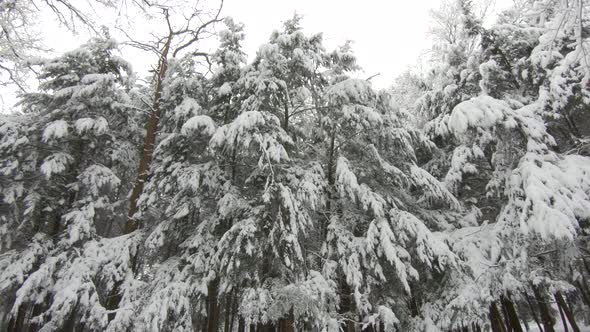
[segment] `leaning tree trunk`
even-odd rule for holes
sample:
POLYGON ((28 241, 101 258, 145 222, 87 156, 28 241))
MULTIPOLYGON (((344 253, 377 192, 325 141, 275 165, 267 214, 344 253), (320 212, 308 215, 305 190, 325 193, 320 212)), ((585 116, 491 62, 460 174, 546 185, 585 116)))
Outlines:
POLYGON ((564 332, 569 332, 569 331, 565 316, 564 315, 562 307, 558 305, 558 309, 562 323, 562 324, 564 328, 564 332))
POLYGON ((490 304, 490 310, 489 315, 491 326, 492 332, 506 332, 504 326, 502 322, 501 316, 495 301, 490 304))
POLYGON ((523 332, 521 324, 513 302, 511 298, 509 293, 505 294, 507 295, 501 296, 501 300, 504 307, 506 311, 507 317, 507 321, 511 322, 510 323, 511 329, 515 331, 516 332, 523 332))
POLYGON ((501 296, 499 305, 500 305, 502 315, 504 319, 503 319, 506 329, 507 332, 513 332, 513 331, 507 310, 504 300, 504 298, 505 297, 501 296))
POLYGON ((525 291, 523 294, 527 302, 532 316, 534 320, 537 325, 540 332, 544 332, 544 331, 537 316, 536 311, 529 296, 525 291))
POLYGON ((160 55, 158 67, 156 73, 156 82, 152 107, 146 126, 146 132, 140 161, 138 169, 137 178, 130 197, 130 202, 128 214, 128 219, 125 228, 126 235, 136 230, 139 226, 138 220, 134 217, 138 209, 138 201, 148 177, 153 155, 161 112, 161 98, 163 87, 163 81, 167 72, 168 62, 168 54, 173 35, 171 31, 160 55))
POLYGON ((574 332, 580 332, 580 329, 575 321, 575 317, 574 317, 572 312, 568 305, 566 303, 560 291, 555 292, 555 298, 560 310, 562 310, 570 324, 574 332))
POLYGON ((545 332, 555 332, 553 325, 554 325, 554 319, 550 312, 550 310, 547 304, 544 300, 542 295, 537 287, 531 283, 531 287, 532 287, 535 298, 538 304, 541 315, 541 319, 543 322, 545 332))

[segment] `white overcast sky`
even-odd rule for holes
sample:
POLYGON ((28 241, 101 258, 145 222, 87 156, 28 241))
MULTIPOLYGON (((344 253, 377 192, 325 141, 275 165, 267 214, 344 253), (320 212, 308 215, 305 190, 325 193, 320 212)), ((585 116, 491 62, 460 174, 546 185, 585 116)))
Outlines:
MULTIPOLYGON (((243 46, 251 60, 259 46, 267 41, 272 31, 282 27, 282 22, 292 17, 295 12, 303 16, 302 24, 306 33, 323 33, 325 45, 330 50, 350 39, 353 43, 353 49, 364 72, 359 73, 359 77, 365 78, 377 74, 381 74, 371 80, 376 88, 384 88, 390 85, 395 77, 411 66, 419 66, 421 60, 427 61, 426 53, 432 45, 427 33, 431 22, 429 11, 439 7, 441 0, 408 0, 404 1, 368 0, 225 0, 223 13, 245 24, 246 39, 243 46)), ((57 28, 57 22, 44 22, 41 31, 45 36, 46 43, 58 53, 72 49, 84 42, 87 37, 83 34, 74 36, 66 30, 57 28)), ((124 49, 123 56, 134 65, 134 69, 140 72, 146 72, 148 64, 154 61, 136 52, 124 49)), ((491 21, 499 9, 507 6, 512 0, 496 0, 495 11, 490 12, 486 20, 491 21)), ((209 0, 214 7, 218 2, 209 0)), ((42 19, 47 19, 53 15, 45 15, 42 19)), ((5 105, 12 98, 5 98, 5 105)), ((3 95, 8 95, 4 90, 3 95)))

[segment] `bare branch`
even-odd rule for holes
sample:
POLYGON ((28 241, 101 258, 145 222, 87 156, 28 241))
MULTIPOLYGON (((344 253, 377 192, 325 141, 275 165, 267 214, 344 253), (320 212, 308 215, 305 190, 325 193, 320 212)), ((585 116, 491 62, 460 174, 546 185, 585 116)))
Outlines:
POLYGON ((220 16, 223 6, 224 2, 225 1, 221 0, 220 5, 214 18, 200 25, 194 33, 192 33, 193 37, 183 44, 177 47, 173 53, 173 58, 182 50, 188 47, 199 40, 201 33, 209 26, 221 22, 220 16))

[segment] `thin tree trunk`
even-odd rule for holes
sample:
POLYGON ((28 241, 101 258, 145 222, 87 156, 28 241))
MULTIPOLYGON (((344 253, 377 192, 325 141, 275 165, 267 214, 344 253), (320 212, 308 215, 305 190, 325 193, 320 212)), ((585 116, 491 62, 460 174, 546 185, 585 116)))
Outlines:
POLYGON ((554 325, 555 321, 546 302, 544 300, 539 290, 536 286, 531 283, 531 287, 532 287, 535 298, 538 304, 541 315, 541 319, 543 322, 545 332, 555 332, 553 325, 554 325))
POLYGON ((125 228, 125 235, 134 231, 139 227, 138 219, 137 221, 134 216, 139 209, 138 200, 143 191, 144 185, 148 178, 150 166, 152 160, 161 113, 161 109, 160 104, 163 87, 163 83, 166 73, 168 65, 168 54, 173 35, 172 30, 168 36, 160 55, 158 67, 156 74, 156 83, 152 107, 146 127, 146 133, 144 138, 144 142, 136 180, 130 198, 128 218, 125 228))
POLYGON ((555 292, 555 296, 558 306, 563 312, 567 318, 574 332, 580 332, 580 329, 575 321, 575 318, 571 310, 565 301, 560 291, 555 292))
POLYGON ((279 331, 280 332, 294 332, 294 319, 293 310, 291 309, 288 316, 287 317, 280 320, 278 325, 277 327, 279 331))
POLYGON ((269 323, 263 324, 261 323, 257 324, 256 329, 257 332, 274 332, 275 330, 274 324, 271 322, 267 322, 269 323))
MULTIPOLYGON (((339 290, 340 296, 340 308, 339 313, 342 315, 346 315, 354 312, 354 304, 352 296, 352 292, 345 280, 341 281, 341 286, 339 290)), ((355 332, 354 322, 350 320, 346 320, 341 323, 341 330, 345 332, 355 332)))
POLYGON ((584 297, 584 294, 587 302, 587 305, 590 306, 590 290, 588 286, 587 280, 585 276, 582 271, 581 276, 582 274, 582 281, 578 280, 578 283, 580 284, 580 288, 582 291, 584 297))
POLYGON ((562 324, 564 328, 564 332, 569 332, 569 331, 566 320, 565 316, 564 316, 562 307, 558 304, 558 308, 559 312, 562 322, 562 324))
POLYGON ((523 319, 523 321, 526 331, 530 331, 530 327, 528 323, 527 319, 523 319))
POLYGON ((590 298, 583 286, 581 282, 578 280, 576 283, 581 295, 583 302, 588 306, 590 306, 590 298))
POLYGON ((237 315, 238 305, 238 303, 237 292, 235 288, 234 289, 232 292, 232 311, 230 324, 229 328, 229 332, 232 332, 233 330, 235 319, 237 315))
POLYGON ((531 314, 534 320, 538 327, 540 332, 544 332, 544 331, 537 316, 536 311, 529 296, 526 292, 523 292, 523 294, 529 306, 531 314))
POLYGON ((8 323, 7 332, 17 332, 24 331, 25 329, 25 321, 27 320, 28 306, 27 304, 23 304, 18 308, 16 316, 13 316, 8 323))
POLYGON ((503 295, 501 295, 500 298, 500 306, 502 310, 502 313, 503 319, 506 329, 507 332, 513 332, 512 325, 511 327, 511 322, 509 318, 509 314, 508 314, 503 295))
POLYGON ((586 270, 589 275, 590 273, 590 267, 585 258, 582 259, 586 270))
POLYGON ((233 312, 232 308, 233 302, 232 304, 233 296, 233 291, 226 295, 225 304, 225 308, 224 313, 225 317, 224 322, 224 332, 229 332, 230 330, 230 325, 231 319, 233 312))
MULTIPOLYGON (((328 200, 327 198, 326 207, 327 213, 330 214, 331 213, 332 195, 333 184, 335 183, 335 171, 334 167, 335 151, 335 130, 333 127, 330 133, 330 144, 327 155, 327 164, 326 171, 328 183, 327 192, 328 200)), ((321 225, 321 240, 324 241, 327 236, 327 227, 330 220, 325 220, 321 225)))
POLYGON ((501 297, 501 299, 504 307, 507 314, 507 321, 509 321, 512 329, 517 332, 523 332, 521 324, 513 302, 511 298, 509 293, 501 297))
POLYGON ((208 294, 207 299, 208 303, 208 307, 207 332, 217 332, 219 328, 219 314, 218 295, 217 295, 219 279, 216 278, 208 284, 208 294))
POLYGON ((503 323, 502 325, 502 320, 497 306, 495 301, 493 301, 490 305, 489 316, 492 332, 506 332, 503 323))
POLYGON ((240 317, 238 317, 238 331, 236 332, 245 332, 245 322, 244 318, 240 317))

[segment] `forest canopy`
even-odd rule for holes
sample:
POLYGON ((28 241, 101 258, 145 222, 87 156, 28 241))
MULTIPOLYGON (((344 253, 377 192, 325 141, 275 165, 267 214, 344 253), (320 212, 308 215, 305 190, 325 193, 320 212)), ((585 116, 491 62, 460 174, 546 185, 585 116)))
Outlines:
POLYGON ((488 2, 443 0, 431 23, 432 48, 427 70, 408 70, 383 89, 375 89, 369 77, 362 79, 352 43, 329 49, 322 34, 303 31, 305 19, 296 14, 283 22, 249 60, 244 50, 245 26, 224 14, 223 1, 105 0, 0 0, 0 92, 19 91, 14 111, 0 114, 0 331, 328 331, 459 331, 463 332, 584 331, 590 327, 590 4, 583 0, 517 0, 486 25, 488 2), (38 15, 53 15, 67 30, 84 29, 93 36, 83 45, 54 57, 47 57, 46 46, 35 32, 38 15), (120 46, 130 46, 153 62, 149 74, 135 71, 120 46), (133 28, 136 17, 150 22, 153 32, 141 40, 133 28), (95 13, 100 10, 115 12, 118 26, 108 27, 95 13), (215 39, 214 49, 203 46, 215 39))

